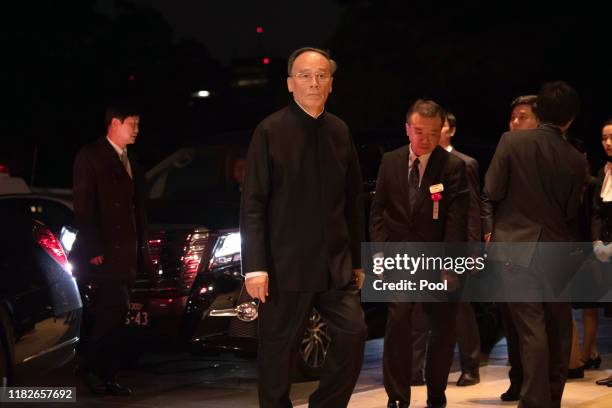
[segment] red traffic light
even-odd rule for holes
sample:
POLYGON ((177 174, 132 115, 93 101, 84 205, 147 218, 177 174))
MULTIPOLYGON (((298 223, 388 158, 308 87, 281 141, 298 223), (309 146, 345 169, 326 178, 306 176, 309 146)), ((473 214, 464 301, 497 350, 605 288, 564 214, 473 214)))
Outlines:
POLYGON ((270 63, 270 59, 268 57, 264 57, 262 61, 264 65, 268 65, 270 63))

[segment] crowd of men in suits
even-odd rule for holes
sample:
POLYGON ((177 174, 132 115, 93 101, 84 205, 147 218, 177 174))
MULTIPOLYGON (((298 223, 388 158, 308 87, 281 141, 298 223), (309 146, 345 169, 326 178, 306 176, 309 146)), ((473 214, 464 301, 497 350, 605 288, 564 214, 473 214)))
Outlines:
MULTIPOLYGON (((258 126, 249 151, 241 211, 243 267, 248 292, 260 301, 260 405, 267 407, 290 407, 288 374, 304 320, 313 305, 328 322, 333 345, 318 388, 310 398, 310 406, 346 407, 358 375, 364 332, 356 291, 364 281, 356 243, 361 239, 359 201, 355 191, 360 175, 347 125, 324 109, 336 66, 325 51, 309 48, 295 51, 289 59, 287 84, 294 100, 286 108, 268 117, 258 126), (288 231, 298 223, 299 237, 288 231), (286 259, 299 260, 297 267, 286 259)), ((481 193, 477 161, 455 150, 450 142, 457 124, 455 118, 432 100, 417 100, 407 112, 405 129, 410 143, 383 156, 370 213, 370 237, 372 242, 454 242, 479 241, 508 242, 570 241, 578 239, 573 228, 587 171, 586 159, 563 138, 578 111, 578 95, 564 82, 544 83, 537 97, 523 97, 514 102, 509 132, 503 135, 485 177, 484 187, 481 193), (432 200, 429 187, 443 185, 442 199, 432 200), (537 117, 534 111, 534 98, 537 102, 537 117)), ((410 302, 389 302, 383 360, 383 376, 389 407, 408 407, 410 400, 410 384, 414 382, 412 365, 413 313, 418 306, 427 317, 429 334, 425 368, 428 407, 446 407, 445 391, 457 337, 462 351, 462 374, 458 386, 478 383, 478 343, 474 312, 469 304, 454 302, 451 293, 446 301, 417 304, 410 302)), ((520 407, 559 407, 569 360, 571 337, 571 309, 569 303, 534 302, 510 303, 505 307, 521 351, 511 358, 521 360, 513 370, 511 388, 501 396, 505 400, 520 400, 520 407)), ((546 267, 535 250, 524 263, 504 264, 506 275, 529 287, 537 287, 546 267)), ((440 280, 454 281, 453 272, 440 271, 440 280)))
MULTIPOLYGON (((332 339, 318 388, 310 397, 309 406, 337 408, 347 406, 360 372, 367 330, 358 293, 364 281, 360 250, 365 231, 359 162, 349 128, 340 118, 324 110, 337 66, 326 51, 314 48, 300 48, 289 56, 287 86, 293 97, 288 106, 264 119, 256 128, 247 155, 242 189, 240 225, 246 291, 259 302, 258 384, 261 407, 290 407, 290 372, 305 321, 314 306, 325 320, 332 339)), ((433 100, 418 99, 406 113, 405 131, 410 143, 383 155, 372 204, 369 229, 372 242, 461 242, 485 240, 495 242, 563 242, 577 239, 572 228, 586 176, 587 162, 563 137, 578 112, 578 95, 564 82, 545 83, 536 97, 519 98, 514 102, 510 130, 502 136, 481 188, 477 161, 453 148, 451 141, 456 129, 456 118, 433 100), (431 186, 444 186, 434 201, 431 186), (537 117, 532 110, 537 99, 537 117)), ((108 135, 80 151, 75 163, 74 208, 80 230, 73 255, 84 275, 101 287, 93 312, 98 314, 84 365, 90 390, 102 394, 129 395, 132 391, 116 383, 117 364, 112 351, 125 315, 135 271, 147 251, 141 170, 128 156, 126 146, 136 141, 139 115, 126 107, 116 107, 107 113, 108 135)), ((428 407, 446 407, 445 393, 456 340, 460 342, 462 373, 458 385, 471 385, 479 382, 478 363, 479 347, 475 313, 469 304, 456 302, 452 291, 446 301, 417 304, 410 302, 389 302, 383 360, 383 377, 389 407, 408 407, 413 376, 413 315, 417 309, 427 318, 425 368, 428 407)), ((503 400, 519 400, 522 407, 559 407, 568 366, 571 337, 570 303, 523 302, 507 304, 506 310, 512 338, 512 383, 503 400)), ((506 274, 526 287, 537 287, 546 267, 535 250, 524 263, 504 264, 506 274)), ((461 285, 453 271, 441 270, 439 280, 461 285)))

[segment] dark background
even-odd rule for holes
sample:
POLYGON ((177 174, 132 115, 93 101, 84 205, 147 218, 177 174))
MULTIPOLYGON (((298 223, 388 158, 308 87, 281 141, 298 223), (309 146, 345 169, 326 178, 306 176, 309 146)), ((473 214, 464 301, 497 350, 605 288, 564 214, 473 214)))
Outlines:
POLYGON ((510 101, 520 94, 536 93, 543 81, 562 79, 573 85, 581 95, 582 109, 570 133, 584 141, 595 169, 601 166, 603 158, 599 142, 600 124, 612 114, 608 98, 612 91, 607 54, 610 44, 608 13, 604 6, 573 5, 549 7, 512 3, 484 6, 412 4, 404 1, 313 0, 309 2, 258 1, 67 0, 61 1, 23 1, 3 9, 3 112, 0 130, 0 163, 9 163, 12 170, 37 186, 70 187, 73 156, 81 145, 104 134, 103 115, 106 102, 118 94, 131 93, 142 101, 141 132, 136 147, 141 161, 149 168, 181 145, 195 139, 207 140, 224 130, 251 129, 267 114, 283 106, 289 98, 285 85, 287 56, 293 49, 308 45, 329 49, 339 65, 327 109, 345 119, 355 132, 374 129, 402 136, 404 115, 411 102, 418 97, 431 97, 454 112, 458 119, 458 133, 455 144, 468 152, 482 145, 493 147, 507 126, 510 101), (209 99, 193 98, 193 93, 203 88, 211 92, 209 99), (258 79, 259 85, 237 86, 244 79, 258 79))

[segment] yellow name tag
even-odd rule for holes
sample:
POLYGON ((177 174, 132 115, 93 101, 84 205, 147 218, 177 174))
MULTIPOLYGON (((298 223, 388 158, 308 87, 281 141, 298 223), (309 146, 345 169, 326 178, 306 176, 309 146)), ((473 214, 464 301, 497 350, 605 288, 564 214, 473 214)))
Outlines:
POLYGON ((432 194, 442 192, 444 191, 444 187, 442 183, 438 183, 440 184, 431 185, 429 188, 430 193, 432 194))

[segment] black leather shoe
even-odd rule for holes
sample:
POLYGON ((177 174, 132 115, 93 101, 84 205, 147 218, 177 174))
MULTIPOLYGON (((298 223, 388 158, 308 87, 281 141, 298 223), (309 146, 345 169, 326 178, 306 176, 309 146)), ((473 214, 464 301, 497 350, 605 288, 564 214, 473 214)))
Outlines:
POLYGON ((584 364, 584 369, 599 369, 601 365, 602 361, 601 357, 599 354, 595 359, 589 358, 584 364))
POLYGON ((390 400, 388 400, 387 408, 408 408, 408 402, 400 400, 396 401, 390 400))
POLYGON ((520 399, 520 386, 515 386, 512 382, 511 384, 507 391, 500 395, 500 399, 505 402, 512 401, 519 401, 520 399))
POLYGON ((576 368, 570 369, 568 369, 567 378, 570 379, 579 379, 584 378, 584 366, 581 366, 576 368))
POLYGON ((132 395, 132 390, 115 382, 109 382, 107 383, 106 384, 106 391, 107 395, 122 396, 128 396, 132 395))
POLYGON ((610 376, 603 379, 596 380, 596 384, 599 385, 608 386, 612 386, 612 376, 610 376))
POLYGON ((445 403, 441 403, 437 404, 429 403, 428 401, 427 406, 427 408, 444 408, 448 405, 445 403))
POLYGON ((458 386, 470 386, 478 384, 480 381, 479 374, 477 373, 463 372, 459 378, 456 384, 458 386))

